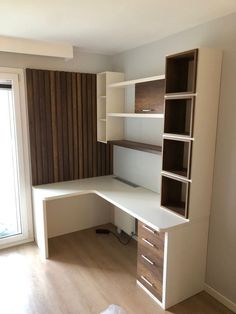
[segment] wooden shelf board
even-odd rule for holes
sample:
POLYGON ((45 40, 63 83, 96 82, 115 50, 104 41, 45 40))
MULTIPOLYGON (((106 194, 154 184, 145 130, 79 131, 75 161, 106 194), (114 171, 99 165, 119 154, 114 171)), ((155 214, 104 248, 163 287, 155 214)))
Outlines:
POLYGON ((162 150, 162 147, 160 146, 143 143, 135 142, 127 140, 115 140, 113 141, 109 141, 111 144, 131 149, 136 150, 147 152, 154 154, 161 154, 162 150))
POLYGON ((124 81, 116 83, 115 83, 108 85, 108 87, 113 88, 120 88, 128 86, 137 84, 138 83, 153 81, 158 80, 163 80, 165 79, 165 75, 160 75, 156 76, 148 77, 137 79, 124 81))
POLYGON ((169 169, 171 170, 163 170, 163 173, 167 173, 166 174, 171 176, 171 175, 175 176, 179 176, 184 179, 188 179, 187 176, 187 169, 178 170, 174 169, 169 169))
POLYGON ((167 99, 186 99, 191 98, 198 95, 196 94, 198 93, 186 92, 182 92, 180 93, 169 93, 165 94, 164 98, 167 99))
POLYGON ((185 204, 183 201, 182 204, 177 205, 173 204, 169 204, 163 205, 161 207, 172 211, 182 216, 182 217, 185 216, 186 213, 185 204))
POLYGON ((116 117, 133 118, 153 118, 162 119, 164 118, 164 114, 162 113, 131 113, 108 113, 107 115, 110 117, 116 117))

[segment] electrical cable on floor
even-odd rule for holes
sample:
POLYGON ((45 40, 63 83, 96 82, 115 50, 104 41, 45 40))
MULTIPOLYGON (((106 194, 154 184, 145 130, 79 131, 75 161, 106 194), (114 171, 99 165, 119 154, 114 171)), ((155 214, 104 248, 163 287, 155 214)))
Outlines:
MULTIPOLYGON (((100 229, 96 229, 96 233, 99 234, 110 234, 110 233, 115 237, 117 238, 120 243, 124 245, 128 245, 129 244, 131 240, 135 235, 132 231, 132 234, 130 235, 126 235, 128 236, 128 240, 125 242, 114 232, 108 229, 104 229, 98 228, 100 229)), ((122 231, 121 235, 122 234, 124 234, 126 233, 122 231)))

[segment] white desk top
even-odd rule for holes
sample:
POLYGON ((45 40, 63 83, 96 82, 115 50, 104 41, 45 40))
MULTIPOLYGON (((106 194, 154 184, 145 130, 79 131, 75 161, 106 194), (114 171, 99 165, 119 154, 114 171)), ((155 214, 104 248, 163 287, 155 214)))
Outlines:
POLYGON ((42 200, 52 200, 64 197, 70 197, 83 194, 95 193, 104 199, 118 207, 127 213, 158 231, 167 231, 171 229, 176 228, 190 221, 174 214, 164 209, 160 208, 160 195, 142 187, 133 187, 117 180, 112 176, 101 176, 103 177, 98 177, 78 180, 41 185, 33 188, 34 197, 42 200))

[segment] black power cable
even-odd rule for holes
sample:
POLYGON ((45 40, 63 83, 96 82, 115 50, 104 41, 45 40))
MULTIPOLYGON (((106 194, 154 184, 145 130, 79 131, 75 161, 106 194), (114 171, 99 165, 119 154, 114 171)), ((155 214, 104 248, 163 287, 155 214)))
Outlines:
POLYGON ((117 238, 120 243, 124 245, 128 245, 131 240, 135 234, 133 233, 129 236, 125 234, 126 233, 122 231, 121 235, 122 234, 123 234, 127 236, 128 237, 127 241, 124 242, 116 233, 108 229, 104 229, 101 228, 97 229, 96 228, 96 233, 99 234, 110 234, 110 233, 115 237, 117 238))

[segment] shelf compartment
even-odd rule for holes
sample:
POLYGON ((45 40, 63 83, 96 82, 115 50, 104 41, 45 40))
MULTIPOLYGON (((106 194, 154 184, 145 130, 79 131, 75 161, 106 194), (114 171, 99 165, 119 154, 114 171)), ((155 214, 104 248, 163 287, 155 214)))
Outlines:
POLYGON ((192 137, 193 131, 194 104, 195 98, 193 97, 188 97, 180 99, 165 99, 165 108, 164 129, 164 133, 167 134, 186 136, 192 137))
POLYGON ((160 146, 143 143, 126 140, 117 140, 113 141, 110 141, 110 143, 114 145, 131 149, 136 150, 137 150, 154 154, 161 154, 162 150, 162 147, 160 146))
POLYGON ((195 93, 196 89, 196 83, 197 61, 198 49, 188 51, 173 55, 167 56, 166 61, 166 94, 192 93, 195 93))
POLYGON ((165 75, 159 75, 157 76, 147 77, 138 79, 123 81, 116 83, 111 84, 107 87, 112 88, 122 88, 133 85, 140 83, 154 81, 161 80, 165 79, 165 75))
POLYGON ((189 180, 190 176, 191 156, 191 141, 164 138, 163 141, 163 153, 162 170, 184 178, 189 180))
POLYGON ((189 182, 187 182, 179 180, 166 176, 162 175, 161 192, 161 205, 162 207, 172 211, 186 218, 188 218, 188 202, 189 186, 189 182))
POLYGON ((108 113, 107 115, 110 117, 133 118, 151 118, 162 119, 164 118, 164 114, 160 114, 154 113, 153 114, 147 113, 108 113))
POLYGON ((97 96, 103 98, 101 97, 105 98, 106 96, 106 72, 102 72, 104 73, 98 73, 97 76, 97 96))
POLYGON ((143 113, 147 114, 154 113, 163 113, 164 111, 164 104, 165 84, 165 80, 163 79, 164 80, 159 80, 141 83, 136 84, 135 87, 135 112, 138 113, 143 113))

